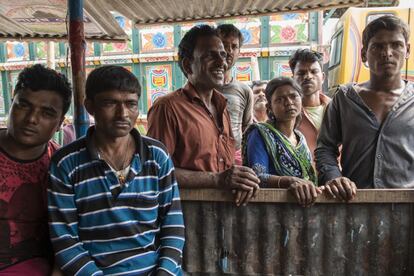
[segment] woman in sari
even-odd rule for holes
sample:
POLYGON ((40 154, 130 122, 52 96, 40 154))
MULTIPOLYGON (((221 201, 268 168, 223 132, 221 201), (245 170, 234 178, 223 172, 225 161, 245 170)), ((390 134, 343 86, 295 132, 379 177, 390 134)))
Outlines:
POLYGON ((322 190, 316 186, 317 179, 312 165, 310 152, 303 134, 299 132, 296 128, 300 122, 301 116, 302 102, 301 98, 302 94, 300 86, 291 78, 282 77, 271 80, 268 84, 265 91, 267 102, 267 111, 269 120, 265 123, 259 123, 251 125, 246 131, 244 135, 243 147, 244 165, 251 167, 255 172, 261 181, 261 188, 288 188, 302 206, 309 206, 314 202, 322 190))

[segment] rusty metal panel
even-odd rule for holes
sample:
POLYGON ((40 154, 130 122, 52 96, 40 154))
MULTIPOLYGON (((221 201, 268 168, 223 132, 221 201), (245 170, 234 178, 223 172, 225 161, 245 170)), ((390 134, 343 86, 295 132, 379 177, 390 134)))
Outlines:
MULTIPOLYGON (((186 227, 186 245, 184 253, 184 270, 192 275, 348 275, 414 275, 414 262, 410 261, 414 255, 414 246, 413 203, 407 203, 375 203, 365 203, 360 200, 354 203, 329 203, 322 201, 309 208, 303 208, 292 202, 291 198, 284 202, 254 202, 245 207, 236 207, 233 202, 204 200, 195 198, 183 191, 184 196, 182 203, 186 227), (227 268, 219 266, 227 255, 227 268)), ((382 198, 384 202, 395 197, 396 193, 388 194, 384 192, 373 191, 371 197, 382 198)), ((287 191, 271 191, 286 198, 287 191)), ((216 195, 220 198, 222 192, 218 191, 216 195)), ((414 191, 407 193, 412 195, 414 191)))

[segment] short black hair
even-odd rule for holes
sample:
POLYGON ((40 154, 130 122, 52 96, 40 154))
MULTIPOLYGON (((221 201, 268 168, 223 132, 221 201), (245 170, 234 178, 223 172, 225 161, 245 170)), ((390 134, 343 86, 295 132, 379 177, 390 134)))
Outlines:
POLYGON ((295 89, 299 94, 301 96, 303 95, 302 90, 302 89, 298 83, 293 79, 288 77, 279 77, 272 79, 267 85, 265 91, 266 98, 269 103, 271 102, 271 99, 276 89, 280 87, 285 85, 289 85, 295 89))
POLYGON ((370 39, 377 34, 380 30, 396 31, 400 31, 403 35, 407 44, 409 40, 410 33, 409 29, 406 23, 396 16, 390 15, 386 15, 378 18, 372 21, 367 25, 363 31, 362 38, 362 42, 363 48, 367 49, 370 39))
POLYGON ((307 62, 311 63, 318 62, 320 66, 321 70, 323 70, 323 54, 319 53, 319 52, 308 49, 304 48, 306 49, 299 49, 294 52, 291 56, 289 60, 289 65, 292 72, 293 73, 298 62, 307 62))
POLYGON ((97 68, 92 71, 88 76, 85 89, 86 99, 90 100, 94 100, 94 97, 99 93, 108 91, 115 90, 123 91, 137 94, 139 99, 141 92, 141 87, 138 80, 135 75, 125 68, 120 66, 112 65, 106 65, 97 68))
POLYGON ((242 47, 244 39, 243 35, 241 32, 235 25, 231 24, 220 24, 216 29, 218 36, 221 37, 226 38, 231 36, 238 37, 239 39, 239 46, 242 47))
POLYGON ((24 90, 28 89, 34 92, 41 90, 53 91, 60 95, 62 99, 63 105, 63 111, 62 115, 65 115, 69 108, 72 100, 72 91, 71 86, 66 76, 52 69, 46 67, 40 64, 36 64, 30 67, 26 67, 18 76, 18 79, 14 91, 14 95, 16 95, 24 90))
POLYGON ((252 90, 255 86, 266 85, 268 84, 268 81, 264 80, 256 80, 252 82, 251 86, 252 90))
POLYGON ((187 58, 192 61, 197 42, 200 37, 210 37, 214 36, 218 37, 214 28, 208 25, 203 24, 201 25, 197 25, 192 28, 185 34, 180 43, 178 47, 178 61, 180 68, 186 77, 188 77, 184 69, 183 64, 183 58, 187 58))

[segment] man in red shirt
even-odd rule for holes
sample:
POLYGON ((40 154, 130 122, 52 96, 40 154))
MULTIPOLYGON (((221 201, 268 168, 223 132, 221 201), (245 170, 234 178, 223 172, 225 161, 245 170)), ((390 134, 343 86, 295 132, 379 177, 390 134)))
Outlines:
POLYGON ((224 75, 227 68, 226 58, 227 54, 222 43, 215 30, 206 24, 194 27, 186 33, 179 45, 179 65, 189 81, 184 87, 176 91, 158 99, 148 113, 148 135, 164 143, 172 157, 176 170, 177 181, 180 187, 197 188, 220 188, 236 192, 236 205, 244 204, 257 193, 259 180, 251 168, 234 165, 235 147, 235 142, 230 123, 230 118, 225 97, 215 90, 224 84, 224 75))
POLYGON ((290 57, 289 64, 293 74, 293 78, 298 82, 302 89, 303 94, 302 103, 303 107, 302 112, 302 120, 298 128, 304 135, 309 148, 312 154, 313 163, 314 165, 314 151, 316 148, 316 141, 318 136, 325 110, 330 100, 323 92, 322 87, 325 77, 325 75, 322 70, 322 56, 320 53, 306 49, 299 49, 290 57))
POLYGON ((49 140, 60 127, 71 102, 72 93, 70 85, 65 76, 51 69, 46 68, 41 65, 35 65, 20 72, 14 94, 6 129, 0 129, 0 272, 1 276, 27 275, 36 276, 49 275, 51 270, 50 260, 54 257, 49 241, 47 221, 47 185, 49 161, 53 153, 59 145, 49 140))

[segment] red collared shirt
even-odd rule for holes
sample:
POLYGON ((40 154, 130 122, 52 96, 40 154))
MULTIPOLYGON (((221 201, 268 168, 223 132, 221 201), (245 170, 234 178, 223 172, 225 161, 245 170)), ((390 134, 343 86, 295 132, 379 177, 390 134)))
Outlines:
POLYGON ((169 152, 176 167, 190 170, 199 171, 219 172, 230 168, 234 162, 235 143, 231 129, 230 118, 225 97, 215 90, 213 91, 212 100, 212 104, 216 107, 219 125, 216 123, 213 116, 204 104, 191 84, 187 83, 184 87, 176 91, 158 99, 148 112, 148 136, 155 138, 165 144, 169 152))

